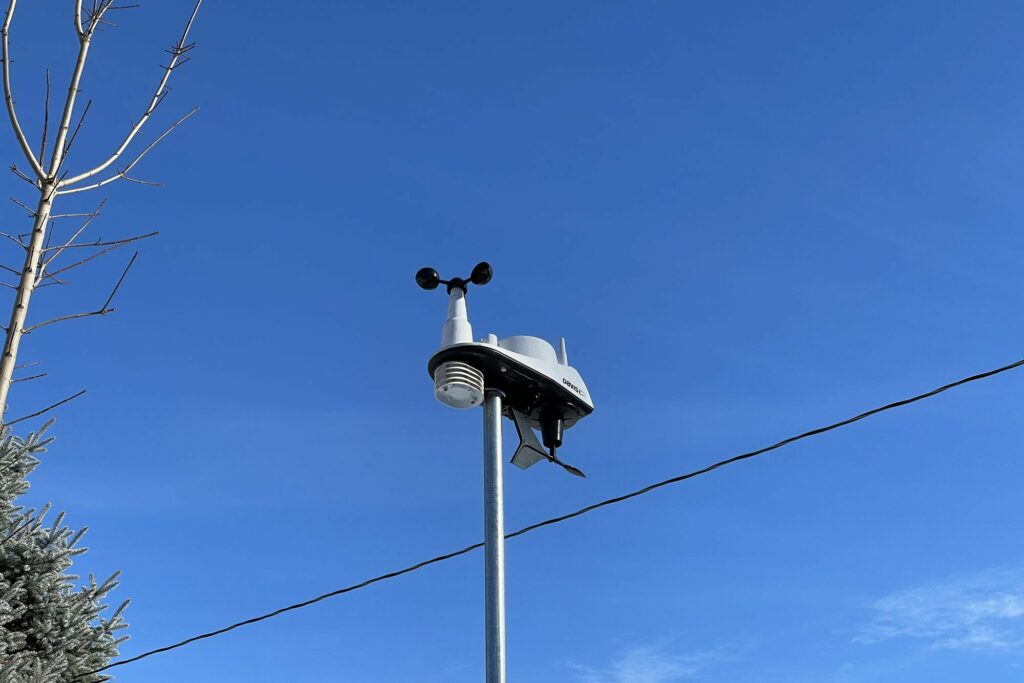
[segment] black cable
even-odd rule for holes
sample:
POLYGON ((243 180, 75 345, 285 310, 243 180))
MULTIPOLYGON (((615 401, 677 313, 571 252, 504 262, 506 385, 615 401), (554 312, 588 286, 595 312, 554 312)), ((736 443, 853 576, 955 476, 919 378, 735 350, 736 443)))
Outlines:
MULTIPOLYGON (((645 494, 662 487, 702 475, 724 466, 778 449, 798 441, 843 427, 885 411, 912 404, 960 386, 1000 374, 1024 365, 1024 358, 1005 366, 958 380, 913 397, 897 401, 872 409, 850 418, 787 438, 772 445, 723 460, 701 469, 663 480, 627 494, 602 501, 564 515, 533 524, 506 535, 507 540, 540 528, 581 516, 596 509, 622 502, 645 494)), ((289 611, 305 607, 338 595, 354 591, 378 582, 412 572, 427 566, 460 556, 482 547, 485 543, 476 543, 460 550, 437 556, 402 569, 375 577, 265 614, 241 621, 220 629, 194 636, 174 644, 151 650, 80 675, 73 680, 137 661, 161 653, 176 649, 200 640, 213 637, 241 627, 268 619, 289 611)))
POLYGON ((286 612, 308 606, 329 598, 356 590, 378 582, 412 572, 429 565, 457 557, 468 553, 485 545, 481 542, 447 554, 438 556, 397 571, 381 575, 353 585, 336 590, 302 602, 290 605, 262 615, 241 621, 220 629, 195 636, 171 645, 158 648, 77 676, 72 681, 119 666, 134 662, 153 655, 176 649, 200 640, 213 637, 233 630, 240 627, 256 623, 276 616, 286 612))

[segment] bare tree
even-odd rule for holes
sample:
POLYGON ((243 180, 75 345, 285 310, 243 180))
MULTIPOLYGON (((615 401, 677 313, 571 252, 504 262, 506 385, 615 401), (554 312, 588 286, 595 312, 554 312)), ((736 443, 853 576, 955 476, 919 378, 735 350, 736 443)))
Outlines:
MULTIPOLYGON (((41 138, 37 155, 30 143, 17 116, 11 80, 11 57, 9 41, 17 0, 10 0, 1 28, 3 92, 11 126, 28 167, 24 172, 15 163, 10 170, 33 188, 33 202, 14 201, 25 209, 33 221, 29 233, 0 234, 25 252, 21 270, 1 265, 1 269, 15 276, 16 283, 0 282, 15 292, 8 326, 3 329, 5 339, 0 365, 0 423, 14 423, 5 419, 9 390, 13 383, 43 376, 38 374, 18 379, 14 377, 22 337, 39 328, 60 322, 105 315, 113 311, 111 303, 134 260, 133 256, 102 305, 95 309, 60 316, 26 325, 32 294, 39 287, 63 284, 62 274, 113 250, 157 234, 151 233, 108 241, 83 242, 80 237, 102 210, 103 201, 93 210, 86 213, 55 214, 54 205, 59 197, 94 190, 119 180, 150 185, 154 184, 127 175, 149 152, 183 122, 199 110, 194 108, 176 120, 137 153, 126 155, 141 131, 169 92, 168 83, 174 70, 189 60, 187 54, 195 45, 188 42, 188 36, 202 1, 198 0, 178 41, 168 49, 169 59, 152 95, 141 114, 109 156, 87 170, 74 173, 65 168, 65 162, 92 104, 90 99, 82 108, 74 126, 80 84, 91 46, 99 27, 112 26, 108 17, 112 12, 133 8, 137 5, 115 4, 115 0, 92 0, 83 7, 83 0, 74 0, 74 29, 78 42, 77 56, 47 162, 50 88, 49 72, 46 77, 46 95, 41 138), (55 221, 60 218, 81 218, 83 224, 58 244, 50 245, 55 221), (76 255, 67 265, 55 264, 56 259, 76 255)), ((33 414, 38 415, 68 400, 64 400, 33 414)))

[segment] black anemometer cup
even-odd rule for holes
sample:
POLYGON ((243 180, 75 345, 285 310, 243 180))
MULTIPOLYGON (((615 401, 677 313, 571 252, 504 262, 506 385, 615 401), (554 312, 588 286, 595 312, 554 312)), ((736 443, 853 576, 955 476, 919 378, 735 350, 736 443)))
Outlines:
POLYGON ((446 285, 449 293, 454 289, 459 288, 465 293, 470 283, 480 286, 487 284, 492 279, 493 271, 490 265, 486 262, 480 262, 473 269, 469 278, 465 279, 457 277, 446 280, 441 279, 436 269, 428 267, 421 268, 416 274, 416 281, 419 287, 425 290, 433 290, 442 284, 446 285))

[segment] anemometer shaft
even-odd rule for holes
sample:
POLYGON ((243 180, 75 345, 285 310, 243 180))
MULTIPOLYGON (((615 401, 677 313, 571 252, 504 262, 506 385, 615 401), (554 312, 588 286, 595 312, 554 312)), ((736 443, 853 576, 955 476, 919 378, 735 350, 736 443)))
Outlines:
POLYGON ((485 392, 484 409, 484 503, 485 525, 485 606, 486 664, 486 683, 505 683, 505 606, 503 498, 501 425, 502 413, 502 392, 490 389, 485 392))
POLYGON ((453 288, 449 295, 448 312, 442 332, 441 348, 455 344, 473 342, 472 328, 468 320, 467 309, 464 290, 459 288, 453 288))

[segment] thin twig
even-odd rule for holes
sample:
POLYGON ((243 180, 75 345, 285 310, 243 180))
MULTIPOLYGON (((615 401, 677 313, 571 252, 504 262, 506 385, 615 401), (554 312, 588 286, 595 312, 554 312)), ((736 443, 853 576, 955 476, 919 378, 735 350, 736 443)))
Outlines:
POLYGON ((146 181, 141 179, 133 178, 128 176, 121 172, 119 175, 121 179, 133 183, 149 186, 153 186, 158 187, 164 185, 160 182, 146 181))
POLYGON ((75 394, 34 413, 4 423, 5 426, 10 426, 25 420, 37 417, 49 411, 67 403, 77 398, 86 393, 85 388, 75 394))
POLYGON ((2 43, 3 57, 2 55, 3 86, 6 105, 13 130, 20 146, 31 168, 39 179, 44 178, 45 174, 40 162, 35 157, 16 114, 10 76, 10 65, 9 30, 14 14, 17 0, 10 0, 5 20, 0 30, 0 39, 2 43))
POLYGON ((103 305, 96 310, 66 315, 53 318, 22 329, 22 334, 28 334, 37 329, 59 322, 96 316, 104 316, 110 313, 114 312, 115 308, 109 307, 112 301, 137 257, 138 253, 136 250, 103 305))
POLYGON ((160 235, 160 231, 154 231, 149 233, 121 239, 108 241, 98 241, 89 243, 73 244, 68 244, 61 247, 52 247, 43 251, 48 251, 54 249, 64 249, 87 248, 110 246, 118 246, 132 242, 160 235))
MULTIPOLYGON (((96 215, 92 212, 82 212, 78 213, 72 213, 54 214, 50 214, 49 219, 52 221, 57 219, 68 218, 86 218, 93 217, 96 215)), ((52 228, 52 222, 51 225, 52 228)))
POLYGON ((51 273, 47 273, 46 276, 51 278, 61 273, 65 272, 82 265, 90 261, 118 248, 124 244, 117 244, 106 248, 89 256, 71 264, 63 267, 51 273))
POLYGON ((25 209, 28 213, 29 217, 36 217, 36 210, 12 196, 10 200, 19 206, 25 209))
POLYGON ((69 152, 78 134, 91 107, 92 99, 88 99, 86 104, 73 132, 65 145, 62 157, 62 162, 66 160, 69 152))
MULTIPOLYGON (((186 120, 199 111, 199 107, 195 107, 172 124, 136 156, 130 164, 115 175, 93 184, 69 189, 62 189, 57 192, 62 195, 71 194, 96 189, 119 179, 123 179, 144 184, 157 185, 159 183, 150 183, 129 178, 126 174, 150 151, 176 128, 186 120)), ((74 182, 74 179, 60 182, 58 187, 63 187, 74 182)))
POLYGON ((92 21, 96 26, 96 30, 102 30, 102 26, 108 26, 112 28, 118 28, 118 25, 108 20, 98 17, 92 21))
MULTIPOLYGON (((107 198, 103 198, 96 208, 83 223, 62 246, 56 249, 56 253, 43 261, 40 267, 40 277, 37 277, 37 284, 48 266, 54 259, 58 257, 63 250, 70 247, 74 241, 90 224, 100 214, 107 198)), ((44 248, 43 253, 47 252, 49 248, 44 248)))
POLYGON ((137 250, 132 256, 121 275, 107 299, 102 308, 107 309, 112 301, 117 292, 135 261, 139 253, 137 250))
POLYGON ((45 70, 45 88, 44 111, 44 118, 42 132, 42 136, 39 159, 44 159, 45 155, 49 121, 50 86, 50 80, 49 69, 45 70))
MULTIPOLYGON (((13 235, 7 234, 9 233, 0 232, 0 236, 9 240, 22 247, 23 248, 27 248, 27 246, 22 239, 13 235)), ((11 271, 16 274, 20 274, 20 271, 11 271)))
POLYGON ((28 381, 48 376, 48 372, 39 374, 23 378, 15 379, 12 380, 12 384, 15 383, 28 381))
POLYGON ((14 163, 9 168, 11 172, 20 178, 34 187, 38 189, 38 185, 36 181, 32 179, 21 171, 14 163))
POLYGON ((93 8, 86 12, 89 25, 82 40, 89 40, 100 24, 106 23, 103 18, 104 13, 109 9, 112 4, 113 0, 102 0, 99 2, 93 2, 93 8))
MULTIPOLYGON (((21 272, 3 264, 0 264, 0 270, 4 270, 10 273, 21 276, 21 272)), ((46 274, 45 277, 51 279, 55 284, 62 285, 66 283, 56 278, 50 274, 46 274)))
POLYGON ((22 334, 27 335, 36 330, 43 327, 60 322, 97 316, 104 316, 115 311, 113 308, 106 308, 101 310, 83 312, 56 317, 28 327, 22 329, 22 334))
POLYGON ((95 19, 102 19, 102 14, 109 2, 103 2, 90 18, 90 25, 85 31, 79 34, 79 48, 74 67, 71 75, 66 98, 62 110, 49 165, 50 176, 46 185, 55 193, 59 182, 51 182, 60 175, 62 181, 64 177, 61 172, 64 161, 68 133, 77 97, 80 90, 80 84, 95 27, 95 19))
POLYGON ((194 46, 187 43, 188 36, 203 0, 197 0, 196 4, 176 45, 172 48, 173 56, 158 84, 148 106, 139 120, 131 128, 117 149, 104 161, 94 168, 72 177, 62 182, 62 186, 71 185, 101 173, 117 161, 131 143, 143 126, 148 120, 166 93, 166 86, 172 72, 180 57, 194 46))

